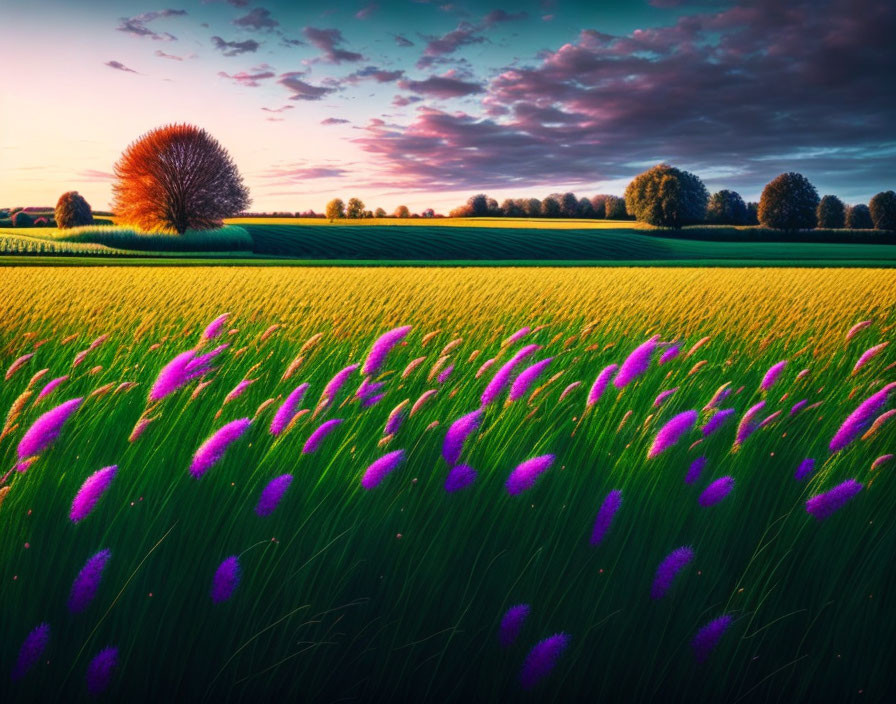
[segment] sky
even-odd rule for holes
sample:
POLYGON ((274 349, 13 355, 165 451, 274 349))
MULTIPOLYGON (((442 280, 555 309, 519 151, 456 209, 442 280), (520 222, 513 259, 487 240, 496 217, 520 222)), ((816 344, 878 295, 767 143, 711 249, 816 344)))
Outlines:
POLYGON ((800 171, 824 194, 833 193, 853 204, 895 186, 896 140, 896 3, 892 0, 553 0, 468 2, 444 0, 287 2, 240 0, 194 0, 158 5, 151 0, 3 0, 0 37, 0 206, 53 205, 62 191, 79 190, 96 210, 110 205, 113 165, 128 144, 154 127, 182 121, 203 127, 229 150, 252 194, 252 211, 321 211, 329 198, 359 196, 369 207, 449 210, 479 191, 496 198, 544 196, 554 192, 621 194, 633 175, 662 160, 700 175, 711 191, 729 187, 756 201, 764 184, 783 171, 800 171))

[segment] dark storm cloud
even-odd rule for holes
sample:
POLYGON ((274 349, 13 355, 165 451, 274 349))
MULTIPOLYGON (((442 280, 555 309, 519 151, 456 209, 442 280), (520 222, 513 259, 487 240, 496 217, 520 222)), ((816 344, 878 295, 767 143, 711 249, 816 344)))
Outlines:
POLYGON ((261 45, 255 40, 246 40, 241 42, 231 41, 226 41, 218 36, 212 36, 211 39, 214 48, 220 51, 226 56, 236 56, 245 53, 255 53, 261 45))
POLYGON ((303 34, 309 42, 323 52, 323 58, 330 63, 355 62, 364 58, 361 54, 343 49, 340 46, 344 41, 341 31, 335 28, 318 28, 307 25, 303 30, 303 34))

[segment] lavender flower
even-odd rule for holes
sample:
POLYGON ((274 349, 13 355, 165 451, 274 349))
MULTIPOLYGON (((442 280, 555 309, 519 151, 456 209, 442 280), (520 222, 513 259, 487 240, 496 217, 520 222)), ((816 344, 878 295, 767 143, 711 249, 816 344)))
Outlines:
POLYGON ((662 391, 655 399, 653 403, 653 407, 657 407, 661 406, 664 401, 670 396, 674 394, 678 390, 678 386, 674 388, 662 391))
POLYGON ((853 376, 866 364, 886 347, 890 343, 886 342, 883 342, 866 350, 860 357, 856 363, 851 373, 853 376))
POLYGON ((303 454, 310 454, 315 452, 319 447, 325 437, 344 421, 341 419, 331 419, 323 423, 314 430, 304 445, 302 451, 303 454))
POLYGON ((385 396, 385 394, 377 394, 375 395, 370 395, 364 398, 361 402, 362 407, 366 408, 371 407, 375 405, 381 401, 385 396))
POLYGON ((483 410, 479 409, 461 417, 452 424, 447 431, 443 445, 442 455, 446 463, 450 466, 457 464, 463 449, 466 439, 479 428, 483 414, 483 410))
POLYGON ((736 432, 735 445, 738 446, 742 445, 751 434, 757 429, 758 425, 755 421, 756 416, 760 413, 765 406, 764 399, 748 409, 742 418, 739 424, 736 432))
POLYGON ((768 369, 761 382, 760 387, 763 391, 767 391, 772 387, 786 367, 788 363, 786 359, 775 364, 770 368, 768 369))
POLYGON ((530 689, 537 684, 553 670, 559 658, 569 645, 570 637, 564 633, 558 633, 541 641, 534 646, 527 656, 522 667, 520 678, 521 685, 525 689, 530 689))
POLYGON ((507 362, 497 371, 483 392, 481 400, 483 406, 488 405, 497 399, 510 382, 510 378, 516 366, 524 359, 541 348, 537 345, 533 344, 522 348, 507 362))
POLYGON ((86 680, 88 692, 93 696, 97 696, 105 691, 109 686, 113 672, 118 665, 118 649, 115 647, 107 647, 98 653, 91 661, 88 666, 86 673, 86 680))
POLYGON ((719 387, 710 400, 703 409, 707 411, 714 409, 732 393, 731 382, 727 382, 719 387))
POLYGON ((17 453, 20 461, 37 455, 54 443, 59 435, 64 424, 78 408, 82 402, 84 398, 76 398, 65 402, 53 409, 41 415, 30 427, 23 436, 17 448, 17 453))
POLYGON ((6 372, 5 376, 5 380, 9 380, 16 371, 27 363, 34 355, 34 353, 28 353, 14 360, 6 372))
POLYGON ((694 552, 692 548, 688 546, 684 546, 676 549, 663 559, 657 569, 650 596, 654 599, 660 599, 667 593, 678 573, 691 563, 694 557, 694 552))
POLYGON ((619 368, 617 364, 611 364, 604 368, 598 375, 588 394, 586 405, 591 406, 597 402, 603 394, 610 381, 619 368))
POLYGON ((873 321, 869 320, 865 320, 858 323, 851 327, 846 336, 847 341, 851 339, 859 332, 864 329, 871 325, 873 321))
POLYGON ((273 479, 268 483, 262 491, 255 509, 255 513, 260 516, 267 516, 271 514, 275 511, 284 495, 293 481, 293 476, 289 474, 284 474, 273 479))
POLYGON ((622 502, 622 492, 619 490, 612 490, 605 498, 599 510, 595 520, 590 541, 591 545, 598 545, 604 540, 611 527, 622 502))
POLYGON ((60 377, 55 378, 47 383, 39 393, 36 400, 40 400, 51 393, 61 384, 69 378, 68 374, 60 377))
POLYGON ((446 479, 444 487, 446 492, 453 493, 464 489, 475 481, 477 474, 475 470, 468 465, 458 465, 451 469, 446 479))
POLYGON ((187 372, 203 375, 209 373, 212 369, 210 366, 211 361, 213 360, 230 346, 226 343, 219 345, 212 350, 204 354, 195 356, 195 350, 193 360, 188 361, 185 368, 187 372))
POLYGON ((525 326, 514 333, 504 340, 501 344, 502 348, 513 344, 521 339, 527 335, 531 331, 530 327, 525 326))
POLYGON ((700 475, 706 464, 706 457, 697 457, 691 464, 686 475, 684 480, 686 484, 693 484, 698 480, 700 475))
POLYGON ((381 457, 369 465, 362 478, 361 484, 364 489, 371 490, 375 488, 395 469, 402 463, 405 457, 405 450, 396 450, 381 457))
POLYGON ((233 594, 240 582, 241 576, 241 570, 238 557, 234 555, 227 558, 219 565, 214 575, 210 595, 213 603, 221 603, 229 600, 233 594))
POLYGON ((218 336, 222 331, 224 326, 231 314, 229 313, 224 313, 215 319, 207 326, 202 334, 202 339, 206 340, 210 340, 218 336))
POLYGON ((702 428, 703 437, 707 437, 717 430, 735 413, 735 409, 731 408, 717 411, 702 428))
POLYGON ((228 403, 243 394, 248 387, 256 380, 253 379, 242 379, 235 388, 228 393, 224 400, 222 405, 228 403))
POLYGON ((659 336, 655 335, 632 351, 622 364, 619 369, 618 373, 613 380, 613 384, 620 390, 647 371, 653 353, 659 344, 659 336))
POLYGON ((792 416, 799 412, 808 403, 808 399, 803 399, 792 406, 789 412, 789 415, 792 416))
POLYGON ((698 414, 696 410, 689 410, 675 416, 664 425, 657 434, 651 447, 648 452, 648 459, 654 458, 669 448, 677 443, 681 436, 693 428, 698 418, 698 414))
POLYGON ((438 374, 437 380, 439 384, 444 384, 453 372, 455 368, 453 364, 447 367, 438 374))
POLYGON ((271 434, 276 435, 280 435, 288 426, 297 413, 297 407, 301 402, 308 388, 308 383, 303 383, 294 389, 287 397, 283 403, 275 413, 271 423, 270 430, 271 434))
POLYGON ((370 351, 361 371, 365 376, 375 376, 382 366, 390 350, 403 339, 411 330, 413 326, 403 326, 392 330, 384 334, 375 341, 370 351))
POLYGON ((530 366, 521 372, 513 382, 509 395, 509 400, 513 401, 517 400, 526 394, 529 390, 532 384, 550 363, 553 358, 547 358, 530 366))
POLYGON ((70 520, 74 523, 81 521, 89 515, 99 500, 108 488, 117 471, 117 466, 113 465, 100 469, 85 480, 73 501, 70 512, 70 520))
POLYGON ((535 484, 537 480, 554 462, 555 457, 552 453, 532 458, 521 463, 510 474, 505 484, 507 492, 512 495, 517 495, 531 488, 535 484))
POLYGON ((826 492, 811 497, 806 503, 806 511, 820 521, 826 519, 851 500, 863 489, 863 485, 854 479, 850 479, 838 485, 826 492))
POLYGON ((815 460, 811 458, 805 458, 800 464, 795 472, 794 477, 796 481, 801 481, 810 475, 814 471, 815 465, 815 460))
POLYGON ((322 403, 329 405, 334 401, 336 396, 350 375, 359 368, 359 364, 353 364, 344 368, 335 374, 325 387, 321 397, 322 403))
POLYGON ((698 502, 700 506, 707 507, 712 506, 722 501, 733 490, 735 483, 734 477, 729 476, 724 476, 714 481, 707 486, 698 498, 698 502))
POLYGON ((24 677, 38 662, 46 649, 50 635, 50 628, 48 623, 44 622, 33 629, 26 637, 21 647, 12 672, 12 680, 16 681, 24 677))
POLYGON ((150 401, 159 401, 182 387, 194 379, 208 374, 211 370, 208 364, 214 352, 209 353, 197 358, 195 350, 188 350, 174 357, 160 372, 150 390, 149 397, 150 401))
POLYGON ((243 435, 250 426, 252 421, 248 418, 242 418, 226 424, 212 435, 197 449, 190 466, 190 473, 197 479, 204 475, 206 471, 219 461, 229 446, 243 435))
POLYGON ((730 626, 733 620, 732 615, 724 614, 703 626, 699 629, 692 642, 692 647, 696 659, 698 663, 704 662, 715 648, 723 635, 730 626))
POLYGON ((678 356, 680 353, 680 346, 677 342, 671 344, 663 353, 660 358, 658 362, 659 365, 662 365, 678 356))
POLYGON ((518 637, 531 611, 531 605, 523 603, 510 607, 504 615, 500 623, 498 635, 498 639, 501 646, 505 648, 509 647, 518 637))
POLYGON ((384 435, 393 435, 399 430, 407 415, 407 411, 405 410, 409 402, 409 399, 405 399, 392 410, 389 415, 384 430, 384 435))
POLYGON ((861 403, 855 411, 848 416, 830 442, 829 448, 832 453, 842 450, 860 435, 871 423, 874 417, 878 415, 887 402, 889 393, 896 388, 896 383, 891 383, 861 403))
POLYGON ((85 610, 95 597, 106 566, 111 556, 111 551, 107 548, 99 551, 89 558, 76 577, 71 588, 68 604, 71 613, 79 613, 85 610))

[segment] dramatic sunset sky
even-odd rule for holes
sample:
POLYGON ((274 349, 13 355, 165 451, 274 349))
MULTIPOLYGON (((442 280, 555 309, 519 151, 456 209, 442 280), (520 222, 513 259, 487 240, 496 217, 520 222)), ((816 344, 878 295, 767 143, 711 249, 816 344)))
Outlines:
POLYGON ((580 195, 620 192, 635 173, 662 160, 698 173, 712 190, 732 187, 754 201, 765 183, 783 170, 804 172, 820 190, 856 203, 893 186, 896 151, 896 50, 896 3, 892 0, 618 0, 505 2, 349 0, 304 1, 190 0, 167 6, 141 0, 4 0, 0 14, 0 206, 52 205, 63 190, 78 189, 97 210, 109 206, 112 166, 125 146, 146 130, 171 122, 190 122, 204 127, 229 149, 251 190, 254 210, 321 210, 329 197, 359 195, 369 206, 449 209, 480 190, 499 199, 571 190, 580 195))

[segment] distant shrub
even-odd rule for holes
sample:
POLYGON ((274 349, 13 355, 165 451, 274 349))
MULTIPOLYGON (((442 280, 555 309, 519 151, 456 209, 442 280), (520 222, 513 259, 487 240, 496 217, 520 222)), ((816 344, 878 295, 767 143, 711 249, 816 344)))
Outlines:
POLYGON ((873 229, 873 223, 869 207, 864 204, 857 204, 848 208, 846 212, 846 217, 845 224, 848 229, 873 229))
POLYGON ((328 202, 325 208, 325 215, 331 222, 337 219, 345 218, 346 212, 344 203, 340 198, 335 198, 328 202))
POLYGON ((12 215, 11 220, 14 227, 31 227, 34 223, 34 218, 23 210, 19 210, 12 215))
POLYGON ((737 192, 729 190, 722 190, 713 194, 709 200, 706 213, 706 222, 714 224, 739 225, 745 225, 747 221, 747 207, 742 198, 737 192))
POLYGON ((606 196, 606 198, 604 206, 606 219, 618 220, 627 219, 629 216, 626 207, 625 199, 612 195, 606 196))
POLYGON ((346 208, 346 217, 352 219, 364 218, 364 203, 358 198, 353 197, 348 200, 346 208))
POLYGON ((561 203, 556 195, 550 195, 543 199, 541 205, 541 209, 543 217, 550 218, 560 218, 562 213, 561 207, 561 203))
POLYGON ((73 227, 89 225, 93 223, 93 218, 90 206, 84 198, 76 191, 68 191, 60 196, 55 208, 55 218, 57 225, 60 229, 67 229, 73 227))
POLYGON ((401 205, 394 211, 394 217, 399 218, 406 218, 410 217, 410 212, 407 206, 401 205))
POLYGON ((896 192, 890 191, 881 192, 872 197, 869 203, 870 216, 875 229, 882 230, 896 230, 896 192))
POLYGON ((635 177, 625 190, 625 202, 627 211, 638 220, 657 226, 673 227, 702 222, 706 212, 708 193, 702 181, 696 175, 678 169, 667 164, 659 164, 635 177))
POLYGON ((387 217, 386 211, 381 207, 377 207, 375 211, 375 217, 378 218, 383 218, 387 217))
POLYGON ((530 198, 528 199, 524 199, 523 206, 524 213, 526 217, 533 218, 542 217, 542 204, 540 200, 536 198, 530 198))
POLYGON ((521 217, 523 213, 514 200, 508 198, 503 201, 500 206, 501 214, 506 217, 521 217))
POLYGON ((797 172, 789 172, 779 175, 764 187, 760 200, 758 215, 760 224, 766 227, 785 230, 812 229, 816 224, 816 213, 819 203, 819 199, 817 191, 807 178, 797 172))
POLYGON ((590 199, 584 197, 578 200, 578 217, 582 218, 595 219, 595 212, 591 203, 590 199))
POLYGON ((568 192, 559 196, 560 208, 562 217, 571 218, 575 218, 579 216, 579 201, 575 194, 570 192, 568 192))
POLYGON ((843 228, 845 223, 845 210, 843 202, 837 197, 833 195, 824 195, 820 201, 817 210, 817 228, 834 229, 843 228))
POLYGON ((749 226, 754 226, 759 224, 758 215, 758 210, 759 204, 756 202, 748 202, 746 208, 746 219, 745 224, 749 226))

